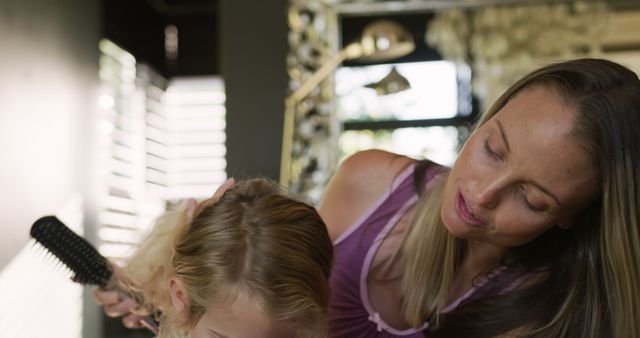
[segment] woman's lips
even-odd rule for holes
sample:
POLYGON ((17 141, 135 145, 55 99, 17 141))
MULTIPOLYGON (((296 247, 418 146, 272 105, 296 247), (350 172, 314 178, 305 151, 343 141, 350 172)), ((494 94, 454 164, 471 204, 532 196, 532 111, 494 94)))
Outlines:
POLYGON ((465 222, 472 225, 479 226, 484 226, 484 223, 473 214, 469 209, 460 191, 457 192, 456 199, 456 203, 455 203, 458 213, 465 222))

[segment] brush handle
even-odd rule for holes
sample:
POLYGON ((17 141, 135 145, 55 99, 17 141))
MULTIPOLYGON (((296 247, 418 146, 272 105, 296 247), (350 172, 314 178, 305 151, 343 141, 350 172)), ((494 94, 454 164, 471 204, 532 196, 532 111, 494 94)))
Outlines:
POLYGON ((148 316, 143 317, 141 320, 141 324, 146 328, 152 332, 157 335, 159 331, 159 324, 153 317, 148 315, 148 316))

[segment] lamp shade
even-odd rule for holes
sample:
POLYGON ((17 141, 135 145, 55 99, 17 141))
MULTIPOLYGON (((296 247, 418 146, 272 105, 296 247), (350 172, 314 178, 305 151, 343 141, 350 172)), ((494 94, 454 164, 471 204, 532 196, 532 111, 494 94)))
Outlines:
POLYGON ((365 87, 370 88, 375 90, 378 95, 385 95, 397 93, 411 88, 410 84, 407 78, 398 72, 395 66, 393 66, 389 74, 379 81, 365 85, 365 87))
POLYGON ((386 20, 379 20, 371 23, 364 28, 359 43, 362 49, 362 56, 357 60, 369 62, 379 62, 394 59, 411 53, 415 48, 415 43, 412 35, 407 29, 394 21, 386 20))

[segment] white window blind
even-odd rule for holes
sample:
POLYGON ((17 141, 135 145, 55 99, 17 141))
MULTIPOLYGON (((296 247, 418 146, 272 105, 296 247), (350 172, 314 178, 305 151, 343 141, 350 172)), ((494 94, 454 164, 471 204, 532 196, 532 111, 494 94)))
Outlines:
POLYGON ((137 63, 132 55, 107 40, 102 40, 100 47, 101 52, 100 73, 103 86, 100 102, 102 108, 101 131, 101 183, 99 222, 100 252, 115 260, 128 256, 155 216, 164 211, 167 202, 175 202, 189 197, 202 198, 209 196, 226 178, 225 117, 225 98, 223 81, 218 77, 177 78, 167 81, 150 68, 137 63))
POLYGON ((225 114, 225 101, 224 86, 221 78, 211 77, 176 78, 170 82, 165 94, 167 158, 167 193, 165 197, 171 200, 192 197, 202 198, 210 196, 215 188, 226 179, 225 114))

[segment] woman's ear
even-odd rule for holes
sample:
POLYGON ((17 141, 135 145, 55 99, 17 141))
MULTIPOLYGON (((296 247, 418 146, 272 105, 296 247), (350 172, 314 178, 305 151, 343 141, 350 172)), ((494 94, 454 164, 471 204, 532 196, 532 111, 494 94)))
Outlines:
POLYGON ((170 279, 169 284, 169 290, 171 298, 172 303, 177 313, 183 314, 182 313, 189 308, 189 299, 185 289, 182 284, 176 277, 170 279))

